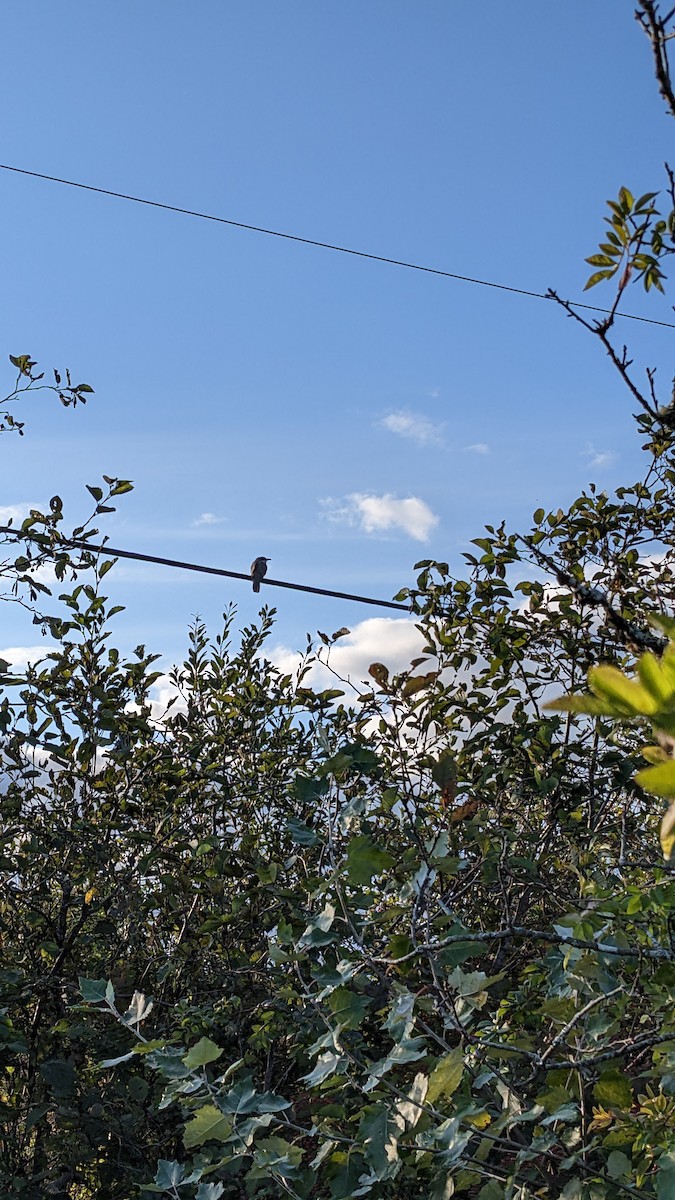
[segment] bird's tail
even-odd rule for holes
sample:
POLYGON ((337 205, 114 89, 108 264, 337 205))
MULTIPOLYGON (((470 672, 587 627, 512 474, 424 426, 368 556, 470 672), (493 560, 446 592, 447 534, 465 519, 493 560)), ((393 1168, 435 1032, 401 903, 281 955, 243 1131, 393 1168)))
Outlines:
POLYGON ((260 585, 259 581, 254 581, 252 586, 254 592, 259 593, 260 591, 260 585))

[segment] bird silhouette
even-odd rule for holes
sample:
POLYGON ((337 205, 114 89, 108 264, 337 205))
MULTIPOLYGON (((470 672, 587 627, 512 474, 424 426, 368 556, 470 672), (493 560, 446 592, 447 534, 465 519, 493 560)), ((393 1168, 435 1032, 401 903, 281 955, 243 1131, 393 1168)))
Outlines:
POLYGON ((263 556, 255 557, 255 559, 251 565, 250 572, 252 580, 253 591, 257 593, 260 592, 260 584, 267 571, 267 564, 270 559, 263 556))

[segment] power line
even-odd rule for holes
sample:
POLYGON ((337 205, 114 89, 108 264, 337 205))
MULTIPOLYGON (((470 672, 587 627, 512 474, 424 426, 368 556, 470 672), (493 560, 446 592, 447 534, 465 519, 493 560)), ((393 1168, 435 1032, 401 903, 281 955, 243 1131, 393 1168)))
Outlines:
MULTIPOLYGON (((549 301, 555 298, 548 294, 451 272, 442 269, 371 253, 286 232, 271 229, 165 203, 5 164, 0 164, 0 169, 148 206, 290 241, 424 273, 469 283, 523 296, 549 301)), ((613 316, 668 328, 675 328, 674 323, 617 311, 613 316)), ((610 309, 575 301, 568 301, 573 307, 609 315, 610 309)))
MULTIPOLYGON (((115 548, 107 544, 97 545, 85 541, 73 539, 65 539, 52 548, 53 550, 74 548, 86 550, 118 558, 123 558, 162 565, 170 567, 251 582, 250 574, 239 572, 115 548)), ((365 604, 410 612, 410 606, 399 602, 383 600, 322 588, 279 580, 265 578, 260 581, 265 585, 332 597, 365 604)), ((0 533, 8 534, 20 540, 30 540, 43 545, 43 538, 12 527, 0 525, 0 533)))

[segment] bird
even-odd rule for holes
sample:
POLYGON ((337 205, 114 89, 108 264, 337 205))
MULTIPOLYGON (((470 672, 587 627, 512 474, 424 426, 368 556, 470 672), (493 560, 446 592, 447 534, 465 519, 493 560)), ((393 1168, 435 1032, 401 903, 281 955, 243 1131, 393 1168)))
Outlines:
POLYGON ((252 580, 253 591, 257 593, 260 591, 260 583, 266 574, 267 570, 267 563, 272 560, 263 556, 255 557, 255 559, 251 565, 250 572, 252 580))

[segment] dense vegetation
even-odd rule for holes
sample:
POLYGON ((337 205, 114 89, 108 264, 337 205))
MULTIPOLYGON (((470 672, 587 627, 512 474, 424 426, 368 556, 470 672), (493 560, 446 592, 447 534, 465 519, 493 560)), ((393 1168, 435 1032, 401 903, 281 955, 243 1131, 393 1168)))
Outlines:
MULTIPOLYGON (((423 562, 410 601, 424 639, 422 654, 400 675, 375 662, 365 691, 311 689, 311 665, 344 631, 307 653, 297 680, 281 673, 264 656, 274 612, 235 637, 233 612, 213 640, 199 623, 192 631, 186 662, 174 672, 176 702, 161 716, 151 702, 155 659, 142 645, 127 659, 110 645, 115 613, 104 596, 110 559, 80 547, 130 483, 112 478, 94 488, 92 520, 66 536, 60 499, 5 536, 4 599, 26 605, 57 647, 24 672, 1 662, 0 1115, 0 1179, 6 1196, 122 1200, 140 1194, 211 1200, 253 1197, 511 1200, 615 1200, 675 1196, 675 1007, 673 825, 658 797, 675 795, 675 624, 675 423, 672 402, 660 403, 653 372, 643 388, 614 337, 616 308, 628 285, 665 286, 665 261, 675 248, 675 198, 671 179, 663 216, 654 195, 618 194, 591 278, 619 279, 610 315, 588 323, 564 305, 608 351, 632 396, 646 463, 640 479, 608 496, 591 486, 565 511, 537 511, 527 534, 488 526, 460 580, 441 562, 423 562), (50 564, 65 587, 57 609, 37 569, 50 564)), ((645 0, 639 12, 653 47, 661 91, 675 116, 666 55, 670 20, 645 0)), ((44 382, 24 355, 10 403, 44 382)), ((72 404, 92 389, 56 377, 52 390, 72 404)))

